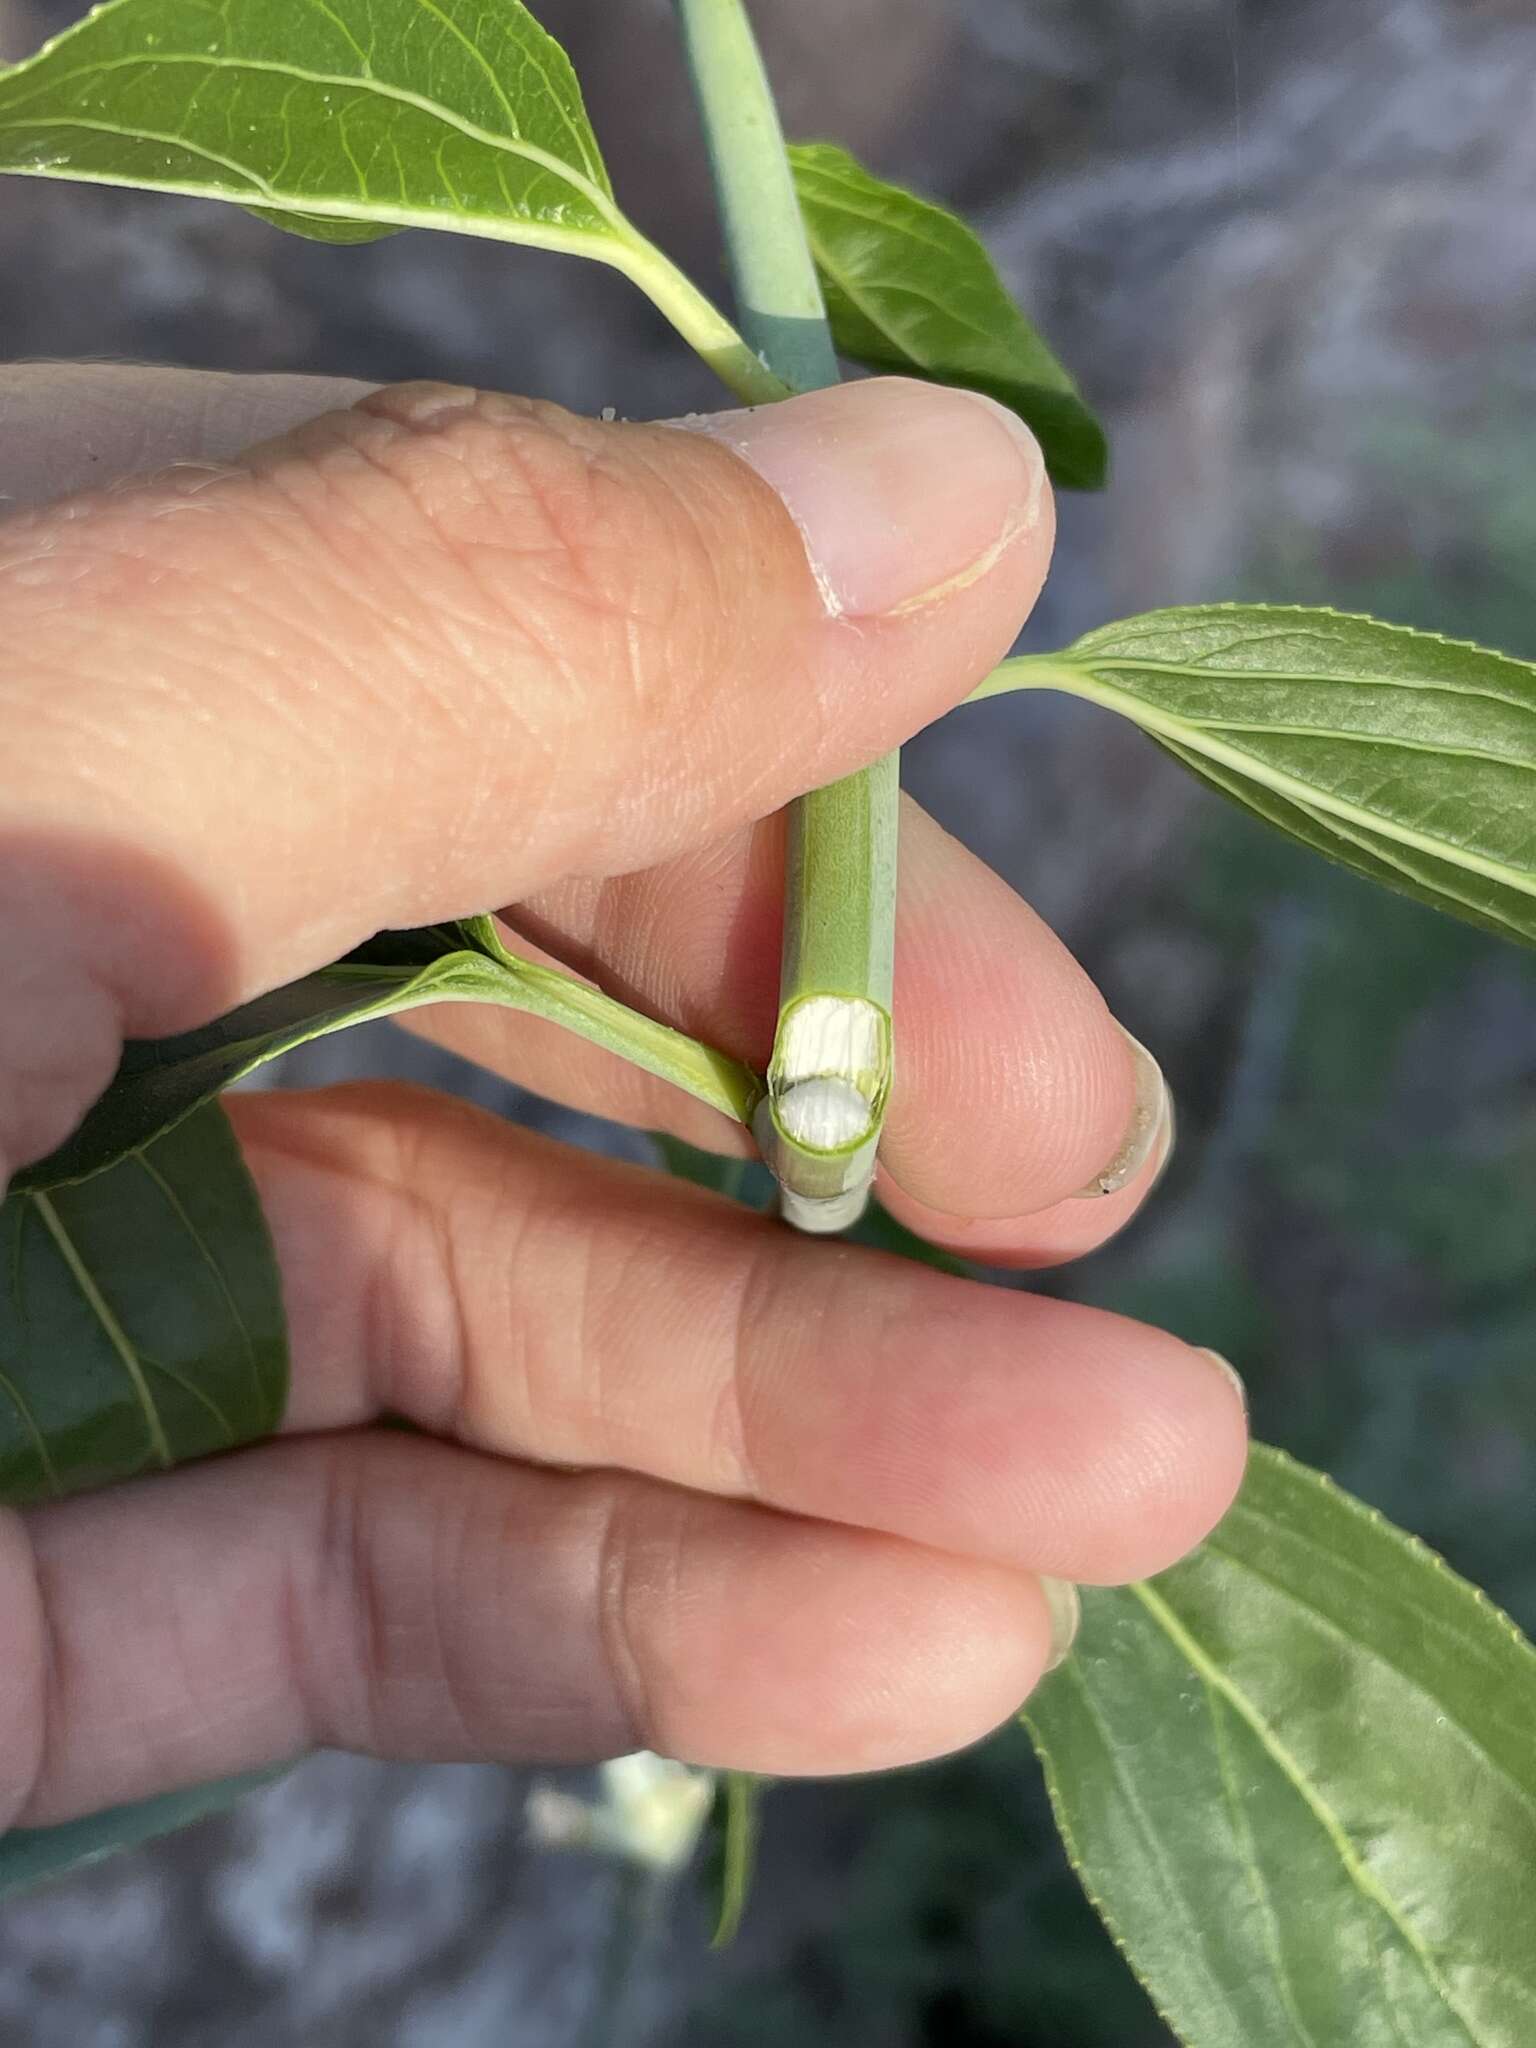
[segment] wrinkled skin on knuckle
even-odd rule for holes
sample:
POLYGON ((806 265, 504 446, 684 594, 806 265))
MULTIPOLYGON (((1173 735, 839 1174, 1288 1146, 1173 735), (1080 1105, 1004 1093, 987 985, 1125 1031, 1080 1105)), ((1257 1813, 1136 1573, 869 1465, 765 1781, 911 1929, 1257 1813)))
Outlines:
MULTIPOLYGON (((601 851, 581 847, 580 835, 614 836, 636 791, 647 796, 670 767, 673 737, 706 718, 730 637, 717 562, 732 537, 676 483, 676 460, 648 459, 641 430, 615 429, 533 401, 409 385, 374 395, 355 412, 302 431, 295 444, 343 507, 329 522, 343 536, 347 570, 381 611, 399 607, 401 590, 415 590, 413 630, 438 635, 450 658, 441 677, 420 677, 448 714, 505 743, 495 770, 504 784, 534 781, 544 820, 571 833, 570 864, 601 863, 601 851)), ((302 497, 311 486, 280 473, 286 492, 302 497)))

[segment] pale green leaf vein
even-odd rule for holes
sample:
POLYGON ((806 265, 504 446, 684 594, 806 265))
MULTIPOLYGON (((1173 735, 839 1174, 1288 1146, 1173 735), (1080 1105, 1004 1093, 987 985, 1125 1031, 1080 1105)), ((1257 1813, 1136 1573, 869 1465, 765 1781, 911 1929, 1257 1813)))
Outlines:
POLYGON ((1285 1953, 1271 1891, 1259 1860, 1255 1839, 1234 1773, 1229 1741, 1222 1717, 1220 1697, 1207 1682, 1202 1681, 1212 1733, 1213 1748, 1230 1819, 1233 1837, 1263 1929, 1263 1939, 1281 2001, 1295 2037, 1307 2048, 1320 2048, 1299 2010, 1285 1953))
MULTIPOLYGON (((435 99, 377 78, 313 71, 288 62, 193 52, 157 52, 151 57, 136 55, 97 60, 63 76, 49 76, 39 92, 115 70, 152 64, 156 70, 183 65, 278 77, 296 84, 348 91, 405 105, 485 147, 515 157, 545 171, 579 192, 616 235, 632 232, 610 198, 581 169, 518 135, 510 137, 482 127, 435 99)), ((3 127, 79 126, 191 149, 183 138, 162 136, 127 126, 71 119, 2 121, 3 127)), ((209 151, 196 151, 255 181, 258 174, 209 151)), ((26 97, 12 102, 12 110, 26 106, 26 97)), ((322 203, 311 196, 308 205, 322 203)))
POLYGON ((521 130, 511 102, 495 69, 483 51, 434 0, 416 0, 416 4, 426 13, 439 21, 452 37, 466 50, 487 80, 506 117, 510 134, 520 138, 521 130))
MULTIPOLYGON (((1310 1616, 1321 1631, 1343 1646, 1353 1656, 1359 1656, 1388 1672, 1431 1709, 1439 1721, 1459 1735, 1514 1796, 1515 1801, 1536 1820, 1536 1799, 1529 1784, 1517 1777, 1460 1718, 1451 1712, 1443 1697, 1381 1649, 1353 1635, 1301 1591, 1299 1580, 1278 1578, 1251 1559, 1219 1542, 1219 1531, 1207 1540, 1206 1549, 1220 1556, 1227 1565, 1255 1579, 1310 1616)), ((1333 1572, 1348 1564, 1334 1551, 1309 1541, 1301 1532, 1291 1532, 1294 1540, 1312 1549, 1333 1572)), ((1456 1632, 1449 1632, 1458 1649, 1476 1657, 1478 1648, 1456 1632)), ((1527 1723, 1512 1719, 1504 1724, 1513 1733, 1527 1737, 1527 1723)), ((1362 1573, 1362 1591, 1369 1590, 1368 1576, 1362 1573)), ((1444 1566, 1436 1563, 1432 1568, 1449 1575, 1444 1566)), ((1529 1686, 1536 1674, 1526 1674, 1529 1686)))
MULTIPOLYGON (((1229 682, 1244 686, 1273 684, 1352 689, 1364 686, 1474 698, 1506 706, 1536 719, 1536 693, 1525 696, 1452 677, 1409 677, 1375 669, 1351 674, 1211 666, 1200 663, 1174 663, 1098 649, 1090 645, 1069 649, 1054 659, 1090 668, 1150 674, 1201 682, 1229 682)), ((1202 659, 1214 663, 1237 649, 1251 647, 1264 639, 1294 642, 1297 632, 1278 628, 1266 635, 1241 636, 1202 659)), ((1460 644, 1435 640, 1434 645, 1455 647, 1460 644)))
POLYGON ((990 329, 960 316, 951 302, 916 287, 858 281, 844 268, 840 267, 812 226, 808 226, 808 234, 817 266, 828 276, 878 332, 882 333, 897 353, 922 361, 909 333, 898 332, 874 296, 899 290, 955 324, 966 328, 984 342, 990 343, 996 338, 990 329))
POLYGON ((1190 1952, 1207 1981, 1208 1991, 1218 2003, 1226 2003, 1226 1992, 1210 1965, 1206 1950, 1206 1930, 1182 1888, 1178 1867, 1174 1864, 1146 1805, 1139 1786, 1112 1729, 1108 1725, 1076 1660, 1070 1658, 1061 1671, 1071 1679, 1081 1696, 1085 1712, 1097 1732, 1111 1774, 1151 1860, 1159 1872, 1165 1896, 1173 1903, 1188 1938, 1190 1952))
MULTIPOLYGON (((0 131, 63 129, 72 132, 103 133, 123 139, 148 142, 170 150, 175 150, 218 166, 231 176, 246 181, 266 201, 282 206, 281 196, 255 171, 204 146, 195 144, 180 135, 166 135, 142 128, 130 128, 118 123, 105 123, 72 115, 67 117, 30 117, 18 122, 0 119, 0 131)), ((85 173, 81 182, 122 182, 112 177, 93 177, 85 173)), ((61 171, 59 166, 48 166, 43 174, 51 176, 79 174, 61 171)), ((171 181, 165 181, 164 189, 177 189, 171 181)))
POLYGON ((262 1382, 257 1351, 249 1326, 230 1286, 226 1273, 171 1184, 143 1150, 131 1154, 158 1189, 209 1272, 237 1332, 248 1363, 254 1396, 259 1408, 265 1406, 266 1390, 262 1382))
POLYGON ((1396 818, 1321 789, 1247 751, 1200 732, 1184 719, 1105 681, 1097 669, 1068 663, 1051 670, 1073 692, 1117 711, 1160 738, 1183 743, 1198 754, 1220 762, 1303 809, 1325 810, 1330 820, 1344 820, 1421 853, 1449 861, 1528 896, 1536 896, 1536 875, 1453 839, 1417 829, 1396 818), (1075 687, 1066 677, 1080 678, 1075 687))
POLYGON ((168 1467, 175 1461, 158 1411, 149 1390, 141 1362, 134 1346, 91 1275, 48 1194, 35 1190, 29 1197, 86 1302, 119 1359, 142 1408, 152 1452, 158 1463, 168 1467))
POLYGON ((1375 835, 1354 828, 1339 818, 1324 814, 1315 805, 1298 798, 1295 806, 1325 834, 1331 833, 1400 874, 1408 884, 1428 890, 1500 925, 1518 939, 1527 940, 1530 935, 1527 929, 1485 899, 1469 894, 1438 874, 1426 874, 1409 860, 1403 850, 1388 839, 1378 840, 1375 835))
POLYGON ((208 1393, 180 1371, 147 1354, 141 1354, 146 1369, 158 1373, 208 1412, 231 1446, 239 1442, 239 1433, 223 1411, 208 1393))
POLYGON ((372 77, 371 56, 357 40, 344 18, 324 0, 308 0, 313 9, 333 26, 355 53, 366 77, 372 77))
POLYGON ((1229 734, 1325 741, 1361 748, 1373 747, 1428 754, 1438 758, 1468 760, 1536 774, 1536 760, 1498 750, 1368 730, 1343 730, 1326 726, 1263 720, 1235 720, 1222 716, 1198 716, 1181 711, 1180 720, 1193 729, 1229 734))
MULTIPOLYGON (((1529 930, 1486 898, 1470 895, 1438 874, 1426 875, 1408 861, 1390 839, 1369 832, 1351 829, 1334 816, 1313 806, 1298 794, 1281 799, 1309 820, 1325 842, 1341 840, 1397 874, 1412 887, 1423 888, 1501 927, 1522 943, 1530 940, 1529 930)), ((1277 822, 1264 807, 1263 797, 1275 794, 1236 770, 1225 774, 1197 746, 1184 747, 1161 733, 1156 736, 1169 753, 1237 801, 1256 810, 1272 823, 1277 822)), ((1425 856, 1454 867, 1455 855, 1444 851, 1425 856)))
POLYGON ((1471 2048, 1479 2048, 1478 2031, 1456 1998, 1427 1943, 1386 1888, 1361 1857, 1340 1818, 1250 1698, 1201 1645, 1172 1608, 1151 1585, 1141 1583, 1129 1588, 1209 1687, 1219 1692, 1247 1725, 1326 1834, 1344 1872, 1357 1891, 1389 1921, 1419 1965, 1428 1984, 1463 2031, 1471 2048))
POLYGON ((12 1403, 35 1450, 49 1491, 56 1496, 62 1496, 63 1489, 44 1434, 18 1384, 4 1371, 0 1369, 0 1390, 12 1403))

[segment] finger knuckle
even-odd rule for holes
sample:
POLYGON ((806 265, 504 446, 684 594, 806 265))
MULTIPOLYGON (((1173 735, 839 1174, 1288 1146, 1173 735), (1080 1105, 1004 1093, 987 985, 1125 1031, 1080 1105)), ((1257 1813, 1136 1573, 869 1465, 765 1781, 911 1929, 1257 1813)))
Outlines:
POLYGON ((666 1659, 656 1655, 656 1621, 673 1613, 685 1565, 688 1511, 682 1495, 673 1501, 635 1484, 617 1484, 612 1489, 597 1548, 596 1579, 599 1636, 610 1685, 631 1748, 665 1749, 664 1703, 657 1673, 664 1679, 666 1659))

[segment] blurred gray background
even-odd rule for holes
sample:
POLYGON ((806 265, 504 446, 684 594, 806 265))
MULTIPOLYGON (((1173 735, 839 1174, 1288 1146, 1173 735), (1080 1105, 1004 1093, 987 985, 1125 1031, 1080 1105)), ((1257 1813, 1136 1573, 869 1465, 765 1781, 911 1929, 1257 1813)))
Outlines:
MULTIPOLYGON (((1536 26, 1524 0, 758 0, 791 130, 834 137, 973 214, 1021 296, 1110 421, 1116 477, 1105 498, 1065 502, 1057 571, 1027 642, 1044 646, 1148 605, 1220 595, 1330 601, 1536 655, 1536 26)), ((1153 1317, 1231 1354, 1250 1380, 1257 1426, 1423 1533, 1530 1625, 1536 1621, 1535 1420, 1536 976, 1528 959, 1330 870, 1208 798, 1133 733, 1085 708, 1033 696, 957 717, 909 750, 908 784, 1050 917, 1168 1069, 1181 1109, 1182 1149, 1154 1210, 1120 1245, 1046 1286, 1153 1317)), ((612 1870, 527 1844, 518 1775, 479 1767, 414 1771, 328 1756, 188 1836, 0 1909, 2 2048, 479 2048, 575 2048, 618 1895, 612 1870)), ((758 1900, 736 1951, 706 1956, 698 1894, 684 1887, 651 1937, 619 2041, 703 2048, 1153 2047, 1168 2040, 1078 1897, 1052 1839, 1022 1736, 949 1764, 883 1781, 776 1791, 758 1900)), ((343 252, 297 243, 230 209, 17 180, 0 186, 0 356, 114 356, 224 367, 465 378, 641 416, 715 402, 703 375, 620 282, 581 266, 423 233, 343 252)), ((572 47, 626 203, 715 290, 724 288, 665 0, 545 0, 539 12, 572 47)), ((290 1083, 423 1062, 387 1031, 331 1042, 284 1073, 290 1083)), ((17 58, 79 10, 49 0, 0 0, 0 58, 17 58)), ((444 1061, 438 1078, 581 1140, 603 1135, 444 1061)))

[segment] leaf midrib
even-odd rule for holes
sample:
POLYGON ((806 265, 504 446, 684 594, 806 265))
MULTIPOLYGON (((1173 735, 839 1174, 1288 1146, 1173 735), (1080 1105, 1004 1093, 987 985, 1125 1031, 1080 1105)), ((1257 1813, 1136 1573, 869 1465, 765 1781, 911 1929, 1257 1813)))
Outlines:
POLYGON ((1259 1859, 1254 1833, 1234 1779, 1230 1745, 1221 1718, 1220 1696, 1206 1683, 1202 1683, 1212 1734, 1213 1748, 1239 1852, 1249 1883, 1250 1892, 1262 1921, 1264 1944, 1287 2018, 1295 2036, 1307 2048, 1320 2048, 1300 2011, 1271 1887, 1259 1859))
MULTIPOLYGON (((1356 1655, 1362 1656, 1389 1672, 1461 1736, 1492 1773, 1505 1783, 1516 1800, 1536 1821, 1536 1796, 1529 1785, 1523 1784, 1462 1719, 1448 1711, 1444 1700, 1379 1648, 1363 1643, 1301 1592, 1219 1541, 1219 1529, 1205 1545, 1228 1565, 1256 1579, 1312 1617, 1320 1627, 1356 1655)), ((1318 1544, 1314 1546, 1337 1568, 1338 1558, 1318 1544)), ((1294 1540, 1305 1543, 1309 1539, 1297 1532, 1289 1532, 1294 1540)), ((1437 1564, 1435 1568, 1450 1576, 1446 1567, 1437 1564)))
POLYGON ((1154 1588, 1144 1582, 1128 1588, 1209 1688, 1219 1693, 1246 1724, 1330 1840, 1343 1872, 1358 1892, 1387 1918, 1419 1965, 1426 1980, 1464 2034, 1471 2048, 1487 2048, 1468 2015, 1462 2010, 1426 1943, 1391 1894, 1361 1859, 1342 1821, 1243 1689, 1219 1665, 1154 1588))
MULTIPOLYGON (((1146 657, 1099 652, 1090 648, 1071 648, 1053 659, 1084 668, 1164 675, 1184 680, 1239 684, 1353 689, 1361 686, 1476 698, 1507 707, 1536 720, 1536 699, 1519 697, 1484 685, 1451 678, 1397 676, 1380 670, 1342 674, 1240 668, 1159 661, 1146 657)), ((1252 641, 1240 639, 1212 653, 1216 660, 1238 646, 1253 645, 1252 641)), ((1295 636, 1277 631, 1271 638, 1283 639, 1295 636)))
MULTIPOLYGON (((181 65, 255 73, 390 100, 408 106, 477 143, 530 164, 559 178, 586 198, 618 239, 630 239, 634 231, 610 197, 582 170, 519 136, 508 138, 479 126, 437 101, 377 79, 319 72, 266 59, 226 57, 201 53, 157 53, 100 60, 61 75, 50 75, 37 92, 113 70, 152 65, 157 68, 181 65)), ((253 168, 203 149, 181 137, 160 135, 138 128, 71 117, 15 119, 10 116, 26 104, 29 95, 13 103, 0 120, 0 131, 11 128, 76 127, 185 148, 250 180, 265 197, 281 198, 253 168)), ((332 204, 329 199, 305 195, 304 210, 314 212, 332 204)))
MULTIPOLYGON (((1451 887, 1442 877, 1427 881, 1401 857, 1393 840, 1382 833, 1379 837, 1366 828, 1351 830, 1343 821, 1301 797, 1271 789, 1234 766, 1226 775, 1196 746, 1182 746, 1165 734, 1156 734, 1157 741, 1175 757, 1279 830, 1287 827, 1264 810, 1249 792, 1279 796, 1316 825, 1325 837, 1343 841, 1398 872, 1409 891, 1425 893, 1455 903, 1474 916, 1490 920, 1519 943, 1530 944, 1532 935, 1527 928, 1492 906, 1451 887)), ((1418 848, 1424 857, 1454 868, 1458 864, 1452 854, 1418 848)))
POLYGON ((1327 814, 1504 885, 1519 895, 1536 896, 1536 873, 1515 867, 1475 849, 1412 828, 1383 812, 1375 812, 1277 768, 1239 747, 1225 745, 1196 725, 1104 680, 1097 667, 1055 656, 1048 665, 1041 663, 1041 676, 1064 673, 1080 680, 1066 686, 1078 695, 1120 713, 1156 736, 1182 742, 1194 753, 1205 755, 1305 809, 1322 810, 1327 814))
POLYGON ((1536 774, 1536 759, 1525 759, 1490 749, 1367 731, 1357 731, 1295 723, 1229 719, 1215 716, 1197 718, 1181 713, 1182 719, 1192 730, 1286 738, 1311 739, 1364 748, 1374 747, 1429 754, 1445 759, 1469 760, 1536 774))
POLYGON ((153 1455, 161 1465, 168 1468, 175 1462, 159 1412, 150 1392, 139 1355, 94 1280, 48 1194, 33 1190, 29 1196, 78 1288, 120 1360, 142 1408, 153 1455))
POLYGON ((995 344, 995 333, 956 313, 951 303, 909 286, 892 287, 871 283, 862 287, 852 281, 848 272, 836 263, 808 220, 807 233, 817 267, 827 275, 899 355, 931 369, 933 362, 896 331, 870 301, 869 293, 899 289, 941 314, 953 319, 984 343, 995 344))

